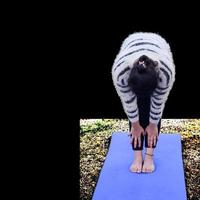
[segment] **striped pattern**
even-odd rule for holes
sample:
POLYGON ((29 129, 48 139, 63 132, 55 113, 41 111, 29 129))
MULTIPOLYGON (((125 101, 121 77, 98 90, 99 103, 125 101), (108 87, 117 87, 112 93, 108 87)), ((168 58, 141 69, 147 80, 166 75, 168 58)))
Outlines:
POLYGON ((137 105, 137 97, 133 91, 131 91, 128 85, 128 78, 133 64, 140 56, 145 55, 155 61, 158 61, 159 65, 159 76, 158 85, 151 97, 151 107, 149 117, 150 122, 158 124, 159 120, 161 119, 165 104, 171 89, 175 80, 175 66, 173 61, 173 57, 169 46, 167 42, 163 38, 157 34, 151 33, 144 33, 140 32, 129 35, 123 42, 119 52, 115 59, 114 63, 112 67, 112 79, 118 95, 120 98, 125 112, 128 118, 132 122, 139 121, 139 113, 137 105))

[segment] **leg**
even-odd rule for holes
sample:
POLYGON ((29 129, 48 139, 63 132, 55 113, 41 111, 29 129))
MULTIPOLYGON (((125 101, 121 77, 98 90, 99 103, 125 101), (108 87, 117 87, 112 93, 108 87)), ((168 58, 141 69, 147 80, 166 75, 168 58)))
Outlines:
POLYGON ((141 150, 137 150, 137 152, 135 149, 134 154, 134 160, 130 168, 131 173, 132 172, 141 173, 142 169, 142 151, 141 150))
MULTIPOLYGON (((138 98, 138 104, 139 110, 140 122, 141 126, 145 129, 149 123, 150 104, 151 103, 150 98, 151 97, 148 97, 144 98, 138 98)), ((153 156, 150 155, 153 155, 153 151, 155 147, 153 148, 148 148, 147 139, 147 135, 145 135, 145 142, 146 152, 144 162, 142 169, 142 172, 152 172, 154 169, 155 168, 153 160, 153 156)), ((158 132, 160 132, 160 121, 158 124, 158 132)))
MULTIPOLYGON (((139 113, 139 121, 141 126, 145 129, 146 127, 149 123, 149 119, 150 105, 150 99, 149 95, 148 97, 143 97, 137 96, 137 101, 139 113)), ((134 148, 133 144, 135 143, 133 142, 132 146, 133 150, 141 150, 143 149, 143 145, 144 137, 142 134, 141 139, 141 146, 139 149, 138 144, 136 148, 134 148)), ((129 132, 131 129, 131 124, 129 121, 129 132)))
MULTIPOLYGON (((149 120, 150 102, 150 97, 140 98, 142 97, 137 97, 138 106, 139 112, 139 121, 141 126, 145 129, 148 124, 149 120)), ((134 139, 132 144, 132 148, 134 151, 134 160, 132 165, 131 166, 130 170, 133 172, 141 172, 142 164, 142 153, 144 140, 144 136, 142 134, 141 137, 141 147, 138 146, 138 143, 135 149, 134 146, 134 139)), ((129 121, 129 130, 131 130, 131 124, 129 121)))
MULTIPOLYGON (((153 155, 154 149, 156 146, 156 145, 151 148, 148 147, 148 137, 149 136, 145 135, 145 142, 146 152, 144 162, 142 169, 142 172, 153 172, 155 168, 154 162, 153 159, 153 155)), ((160 132, 161 123, 161 119, 158 124, 158 136, 160 132)), ((157 145, 157 140, 156 143, 157 145)))
MULTIPOLYGON (((137 143, 137 147, 135 149, 134 147, 134 138, 133 141, 132 148, 134 151, 134 160, 130 168, 131 173, 132 172, 135 172, 140 173, 142 169, 142 154, 143 144, 144 138, 145 137, 141 136, 141 146, 140 148, 137 143)), ((131 131, 131 123, 129 120, 129 131, 131 131)))
POLYGON ((146 151, 143 165, 142 170, 142 172, 153 172, 155 168, 154 162, 153 159, 153 154, 154 148, 146 148, 146 151))

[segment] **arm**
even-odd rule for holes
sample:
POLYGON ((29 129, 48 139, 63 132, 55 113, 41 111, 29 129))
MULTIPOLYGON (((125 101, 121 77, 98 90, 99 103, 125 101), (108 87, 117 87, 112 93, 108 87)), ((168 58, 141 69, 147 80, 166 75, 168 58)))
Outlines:
POLYGON ((156 144, 156 142, 158 135, 158 129, 157 125, 160 120, 161 119, 165 104, 173 85, 175 78, 175 72, 174 65, 172 69, 171 69, 166 65, 162 65, 160 69, 159 80, 157 88, 156 88, 151 97, 150 115, 149 118, 149 125, 147 126, 145 131, 148 135, 148 146, 151 147, 156 144))
POLYGON ((123 108, 128 118, 132 123, 137 121, 139 120, 139 116, 137 104, 137 98, 135 94, 128 85, 128 79, 131 69, 126 62, 124 62, 119 66, 117 66, 117 70, 115 65, 113 66, 112 75, 113 82, 118 95, 119 96, 122 103, 123 108))
POLYGON ((162 65, 161 64, 160 70, 159 79, 157 87, 154 91, 151 97, 151 101, 150 112, 149 121, 151 124, 155 124, 157 127, 157 125, 160 120, 162 116, 165 105, 166 102, 170 92, 174 83, 175 78, 175 74, 174 65, 172 69, 171 70, 168 66, 162 65))
POLYGON ((131 89, 128 85, 128 78, 131 70, 128 65, 125 62, 121 64, 120 68, 118 67, 117 69, 119 70, 113 70, 117 68, 114 65, 112 72, 112 76, 114 84, 115 87, 119 97, 120 97, 124 110, 128 118, 131 123, 131 143, 133 143, 133 138, 134 140, 134 146, 136 149, 137 143, 138 141, 138 143, 139 148, 141 146, 141 142, 140 138, 141 134, 144 134, 144 129, 140 126, 139 119, 139 115, 137 103, 137 99, 136 95, 131 89))

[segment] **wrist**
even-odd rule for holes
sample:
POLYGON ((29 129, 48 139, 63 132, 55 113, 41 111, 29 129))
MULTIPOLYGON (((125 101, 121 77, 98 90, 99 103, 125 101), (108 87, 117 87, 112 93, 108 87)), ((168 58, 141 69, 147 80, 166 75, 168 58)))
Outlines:
POLYGON ((135 122, 132 122, 132 127, 135 128, 140 126, 139 120, 135 122))
POLYGON ((157 124, 155 123, 149 122, 149 126, 152 127, 157 127, 157 124))
POLYGON ((152 119, 150 116, 149 118, 149 124, 153 124, 157 125, 159 122, 160 118, 152 119))

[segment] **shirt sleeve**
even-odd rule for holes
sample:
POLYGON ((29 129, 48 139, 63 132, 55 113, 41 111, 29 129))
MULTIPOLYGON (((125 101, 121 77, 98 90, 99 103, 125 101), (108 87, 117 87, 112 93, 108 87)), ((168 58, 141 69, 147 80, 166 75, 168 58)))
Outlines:
POLYGON ((126 114, 131 123, 135 122, 139 120, 139 115, 137 103, 137 99, 136 95, 131 89, 128 85, 128 80, 131 69, 128 64, 125 61, 118 64, 119 65, 114 65, 112 69, 112 77, 114 85, 118 95, 120 98, 124 111, 126 114))
POLYGON ((175 77, 175 73, 174 66, 170 68, 166 64, 161 61, 160 66, 159 74, 159 78, 157 86, 151 96, 151 102, 150 111, 149 122, 157 124, 160 120, 162 116, 167 99, 174 83, 175 77))

